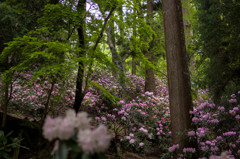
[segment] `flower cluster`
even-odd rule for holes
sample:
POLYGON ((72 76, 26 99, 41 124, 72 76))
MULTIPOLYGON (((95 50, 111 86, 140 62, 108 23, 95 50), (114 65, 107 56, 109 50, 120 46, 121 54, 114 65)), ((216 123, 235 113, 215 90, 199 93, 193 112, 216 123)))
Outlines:
POLYGON ((168 148, 169 153, 170 152, 173 152, 180 147, 179 146, 178 144, 176 145, 174 145, 168 148))
POLYGON ((77 114, 72 110, 68 110, 65 117, 64 118, 62 117, 52 118, 48 115, 43 126, 43 136, 50 141, 54 140, 52 139, 68 140, 74 137, 75 133, 77 133, 77 138, 79 146, 81 146, 84 152, 90 153, 91 154, 96 153, 103 152, 109 147, 111 138, 111 135, 108 134, 107 129, 104 125, 100 125, 100 126, 93 130, 90 129, 90 118, 87 117, 87 113, 83 112, 81 112, 77 114))

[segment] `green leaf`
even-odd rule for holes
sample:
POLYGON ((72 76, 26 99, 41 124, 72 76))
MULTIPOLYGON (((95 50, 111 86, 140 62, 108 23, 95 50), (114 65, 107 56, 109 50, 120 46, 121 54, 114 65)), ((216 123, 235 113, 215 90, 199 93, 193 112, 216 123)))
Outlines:
POLYGON ((97 159, 107 159, 104 153, 100 153, 98 154, 97 155, 97 159))
POLYGON ((79 146, 78 145, 76 141, 72 140, 71 140, 67 142, 68 146, 72 147, 71 148, 71 151, 78 152, 78 153, 81 152, 81 147, 79 146))
POLYGON ((56 159, 67 159, 68 152, 66 143, 64 141, 60 141, 58 150, 56 154, 56 159))
POLYGON ((83 153, 81 158, 84 159, 91 159, 90 155, 86 153, 83 153))
POLYGON ((12 158, 8 155, 10 154, 5 153, 7 152, 1 151, 0 154, 0 158, 4 157, 2 158, 6 159, 10 159, 12 158))
POLYGON ((4 137, 4 131, 0 131, 0 141, 2 141, 4 137))
POLYGON ((3 144, 6 145, 7 143, 7 138, 4 138, 3 140, 3 144))

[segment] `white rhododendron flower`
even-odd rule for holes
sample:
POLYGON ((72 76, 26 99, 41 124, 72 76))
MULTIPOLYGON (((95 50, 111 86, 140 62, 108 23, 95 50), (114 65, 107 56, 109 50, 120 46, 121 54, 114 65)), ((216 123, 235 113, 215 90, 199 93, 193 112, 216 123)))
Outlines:
POLYGON ((75 130, 78 131, 77 137, 79 146, 81 146, 84 152, 90 153, 91 154, 101 152, 103 152, 109 147, 112 136, 108 134, 106 126, 102 125, 98 126, 96 129, 92 130, 90 128, 90 118, 88 118, 88 114, 85 112, 81 112, 77 114, 76 114, 74 110, 67 110, 65 118, 60 117, 54 118, 54 119, 49 116, 48 115, 43 126, 43 136, 50 141, 57 138, 61 140, 66 140, 71 139, 74 135, 75 130))
POLYGON ((82 130, 78 132, 78 142, 80 146, 82 146, 83 151, 86 152, 90 153, 94 153, 96 145, 95 140, 93 137, 92 132, 90 129, 84 129, 86 130, 82 130))
POLYGON ((50 141, 51 141, 56 138, 58 138, 64 140, 70 139, 73 135, 74 133, 74 125, 71 120, 67 119, 69 118, 64 118, 58 117, 54 119, 53 119, 50 117, 48 115, 43 126, 43 136, 50 141))
POLYGON ((47 116, 44 123, 43 128, 43 135, 47 140, 51 141, 57 137, 56 130, 57 128, 56 127, 55 120, 49 116, 47 116))
POLYGON ((103 152, 109 147, 111 139, 111 134, 110 136, 107 132, 107 128, 103 125, 100 125, 99 127, 92 131, 91 131, 88 129, 79 131, 78 136, 78 142, 81 147, 82 145, 82 149, 86 152, 90 153, 99 152, 103 152))
POLYGON ((85 112, 80 112, 79 114, 78 112, 76 119, 75 124, 78 129, 86 129, 90 128, 90 123, 91 119, 87 117, 89 115, 85 112))
POLYGON ((96 151, 94 152, 104 152, 110 145, 111 137, 112 139, 111 135, 109 135, 107 131, 107 127, 103 125, 100 125, 98 128, 93 131, 93 136, 95 137, 96 143, 96 151))
POLYGON ((74 134, 74 123, 70 120, 67 118, 65 118, 61 120, 61 123, 58 123, 58 138, 63 140, 67 140, 71 138, 74 134))

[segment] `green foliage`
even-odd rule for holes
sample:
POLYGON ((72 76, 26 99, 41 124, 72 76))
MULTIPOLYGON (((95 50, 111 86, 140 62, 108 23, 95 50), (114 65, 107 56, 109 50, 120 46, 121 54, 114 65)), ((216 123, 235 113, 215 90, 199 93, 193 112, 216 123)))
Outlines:
POLYGON ((105 88, 101 86, 96 82, 91 82, 91 83, 93 87, 94 88, 100 91, 100 94, 104 95, 103 96, 103 98, 105 98, 109 100, 112 104, 112 105, 116 105, 117 103, 120 99, 118 97, 114 96, 105 88))
POLYGON ((232 1, 226 0, 218 1, 198 0, 194 0, 197 10, 198 25, 196 23, 196 28, 199 32, 199 38, 197 41, 198 46, 203 46, 198 48, 198 51, 201 58, 200 63, 205 66, 204 59, 210 59, 209 63, 204 69, 205 74, 207 74, 205 81, 207 80, 208 86, 215 97, 215 99, 219 98, 224 92, 226 87, 232 82, 238 85, 240 80, 239 75, 240 65, 240 56, 239 51, 240 47, 239 43, 240 37, 239 38, 240 30, 240 23, 239 18, 240 2, 236 1, 232 1))
POLYGON ((71 62, 65 60, 66 58, 64 54, 72 49, 71 48, 70 43, 62 43, 58 41, 51 40, 43 36, 50 34, 48 28, 44 27, 30 32, 26 35, 22 37, 15 38, 15 40, 8 43, 8 46, 4 48, 3 52, 0 56, 0 60, 2 63, 6 63, 10 56, 13 61, 10 61, 11 67, 10 71, 14 71, 35 70, 35 78, 41 76, 46 77, 50 77, 54 79, 62 78, 66 75, 66 71, 72 72, 71 70, 73 69, 75 64, 71 62))
POLYGON ((62 141, 60 141, 57 153, 56 154, 56 159, 67 159, 68 152, 66 143, 62 141))
POLYGON ((3 2, 0 2, 0 33, 1 51, 4 44, 5 43, 11 40, 22 32, 21 25, 22 25, 20 19, 20 18, 14 9, 12 8, 7 4, 3 2))
POLYGON ((9 133, 5 135, 4 131, 1 130, 0 133, 0 158, 6 159, 10 159, 13 157, 9 155, 12 154, 14 149, 19 146, 20 146, 20 141, 22 141, 17 138, 12 138, 11 135, 13 132, 9 132, 9 133))
POLYGON ((81 24, 78 23, 82 20, 79 20, 79 18, 84 18, 80 16, 78 12, 74 11, 70 8, 70 6, 59 4, 49 4, 44 7, 43 17, 42 15, 42 17, 38 19, 38 24, 42 26, 47 27, 51 32, 49 33, 53 34, 57 34, 55 33, 59 32, 59 34, 63 34, 65 30, 66 31, 69 33, 73 32, 76 26, 81 24))

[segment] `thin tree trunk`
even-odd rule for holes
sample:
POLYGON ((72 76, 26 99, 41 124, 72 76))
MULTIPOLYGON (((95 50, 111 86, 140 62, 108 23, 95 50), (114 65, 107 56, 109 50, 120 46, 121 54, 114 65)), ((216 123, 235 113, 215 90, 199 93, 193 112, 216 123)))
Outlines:
MULTIPOLYGON (((187 48, 191 48, 193 46, 194 42, 192 38, 193 34, 193 30, 191 24, 188 19, 183 19, 184 31, 185 32, 186 44, 187 48)), ((191 73, 192 72, 196 72, 194 56, 194 53, 190 50, 192 49, 187 49, 188 65, 191 73)), ((183 16, 183 17, 188 15, 189 13, 188 9, 190 6, 190 0, 182 0, 182 4, 184 4, 182 8, 183 16)))
MULTIPOLYGON (((14 72, 9 72, 4 75, 6 77, 2 77, 4 78, 2 81, 2 88, 4 93, 3 102, 2 107, 3 105, 3 116, 1 126, 1 128, 4 128, 6 126, 7 118, 7 112, 9 101, 10 101, 12 96, 13 84, 12 80, 14 72), (9 91, 10 88, 10 93, 9 91)), ((10 67, 10 64, 8 63, 10 63, 9 61, 6 65, 7 71, 10 67)))
POLYGON ((5 128, 6 124, 7 116, 7 111, 9 99, 9 84, 7 81, 4 85, 3 83, 4 97, 4 98, 3 102, 4 100, 3 105, 3 116, 1 126, 2 129, 5 128))
POLYGON ((117 67, 117 71, 113 70, 113 74, 118 80, 118 81, 122 87, 121 94, 122 92, 122 96, 123 98, 125 97, 125 93, 126 87, 124 77, 124 73, 122 61, 120 56, 117 52, 116 48, 115 47, 115 38, 114 34, 115 36, 114 29, 114 21, 110 21, 109 24, 109 26, 107 30, 108 42, 108 44, 110 48, 112 55, 112 61, 115 65, 117 67))
MULTIPOLYGON (((88 82, 90 75, 92 72, 93 59, 91 59, 91 60, 88 73, 86 78, 85 79, 85 83, 84 92, 82 89, 83 84, 82 83, 84 78, 77 80, 78 84, 78 87, 75 87, 79 89, 78 90, 76 89, 75 101, 74 105, 74 109, 77 113, 80 110, 82 102, 86 93, 88 86, 88 82), (76 102, 76 100, 77 96, 79 99, 78 98, 76 102), (82 82, 79 81, 82 80, 82 82), (81 89, 78 88, 80 88, 81 86, 81 89)), ((106 27, 108 21, 116 7, 112 7, 107 17, 104 19, 104 23, 102 27, 99 35, 97 39, 93 48, 90 53, 94 53, 94 52, 96 49, 103 35, 103 33, 106 27)), ((82 74, 84 74, 84 68, 82 71, 82 74)), ((85 45, 84 48, 85 50, 85 45)), ((82 35, 84 35, 83 33, 82 35)), ((79 75, 78 77, 80 77, 79 75)), ((86 3, 86 0, 85 1, 86 3)), ((84 22, 85 24, 85 21, 84 22)))
POLYGON ((132 55, 132 75, 136 75, 136 64, 135 55, 132 55))
MULTIPOLYGON (((78 112, 81 108, 81 104, 83 100, 84 96, 83 91, 83 87, 84 71, 84 65, 83 61, 79 61, 78 66, 78 70, 76 83, 76 87, 75 100, 73 108, 74 108, 75 112, 78 112)), ((80 51, 79 52, 78 57, 82 57, 86 54, 85 51, 85 39, 84 35, 85 29, 85 18, 81 18, 81 20, 80 24, 81 24, 77 30, 78 34, 79 42, 79 48, 82 50, 80 51)), ((77 8, 78 12, 80 12, 80 15, 82 15, 82 17, 85 17, 85 10, 86 0, 79 0, 77 8)))
MULTIPOLYGON (((117 52, 115 46, 115 38, 114 34, 115 35, 114 31, 113 27, 114 29, 114 23, 115 22, 111 21, 110 20, 109 25, 107 32, 108 40, 108 44, 110 48, 112 55, 112 61, 116 66, 119 72, 122 73, 124 72, 123 69, 121 58, 117 52)), ((115 72, 114 69, 113 71, 115 72)), ((116 74, 115 75, 116 77, 116 74)))
MULTIPOLYGON (((124 52, 124 45, 123 47, 124 39, 124 35, 125 37, 124 32, 124 28, 123 21, 124 23, 123 16, 123 11, 122 6, 118 8, 120 20, 122 22, 119 24, 120 36, 118 44, 119 45, 120 55, 124 55, 123 50, 124 52)), ((123 73, 125 74, 125 60, 124 56, 120 56, 122 68, 123 73)))
MULTIPOLYGON (((151 92, 155 92, 155 82, 154 71, 152 67, 146 67, 145 70, 145 92, 147 91, 151 92)), ((151 22, 153 19, 153 2, 154 4, 153 0, 147 0, 147 22, 151 27, 151 22)), ((149 46, 150 46, 148 50, 145 54, 145 56, 148 60, 148 61, 152 63, 153 61, 153 56, 151 52, 151 47, 153 47, 153 41, 151 41, 150 43, 149 41, 149 46)), ((146 41, 148 42, 147 39, 146 41)))
POLYGON ((137 9, 136 7, 138 4, 137 0, 133 0, 134 6, 135 6, 133 12, 134 12, 133 21, 133 35, 134 39, 133 43, 134 47, 134 51, 132 53, 132 75, 136 75, 136 44, 137 30, 136 31, 137 25, 136 19, 137 17, 137 9))
POLYGON ((51 84, 51 87, 49 91, 48 92, 47 97, 47 101, 46 101, 44 110, 41 120, 41 125, 43 125, 43 123, 46 117, 49 110, 49 104, 52 94, 53 89, 54 89, 55 82, 54 80, 51 84))
POLYGON ((182 14, 181 0, 163 0, 163 11, 164 25, 165 39, 167 59, 168 84, 170 103, 171 124, 172 134, 172 140, 173 144, 179 144, 180 148, 188 147, 193 146, 190 142, 186 137, 186 133, 191 127, 191 120, 189 112, 192 108, 192 101, 190 81, 190 76, 187 63, 187 56, 185 44, 184 32, 182 14))

